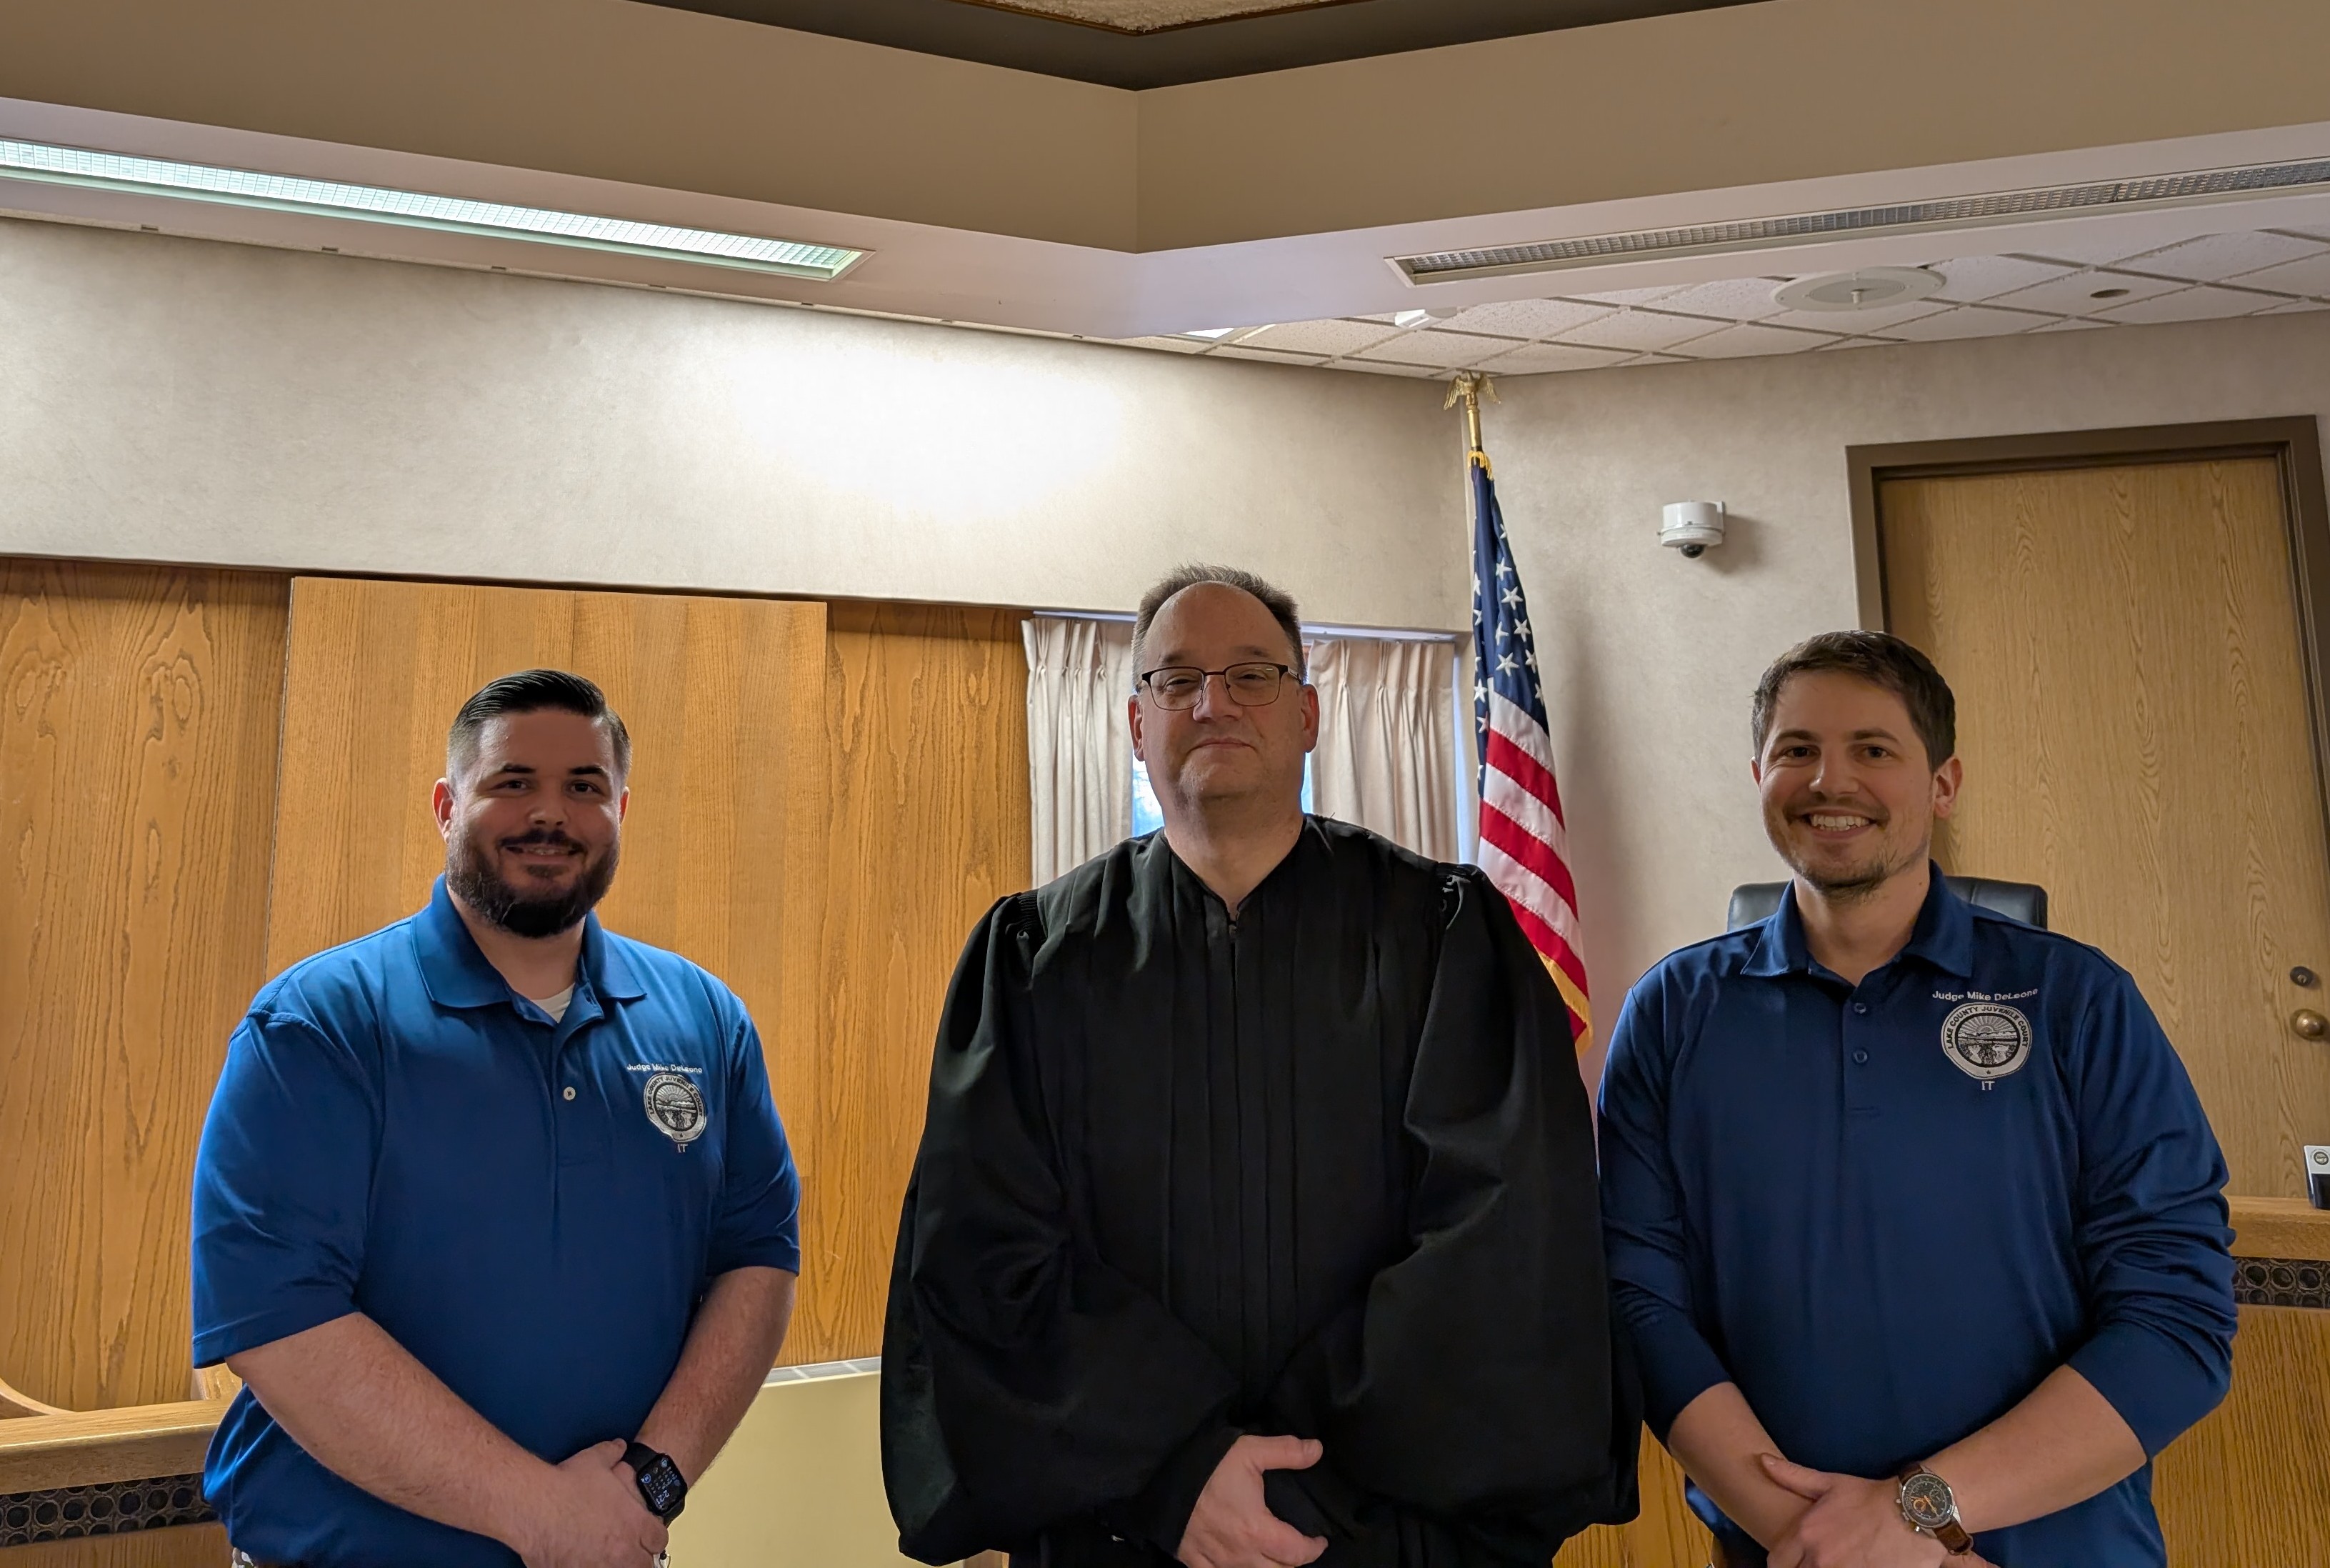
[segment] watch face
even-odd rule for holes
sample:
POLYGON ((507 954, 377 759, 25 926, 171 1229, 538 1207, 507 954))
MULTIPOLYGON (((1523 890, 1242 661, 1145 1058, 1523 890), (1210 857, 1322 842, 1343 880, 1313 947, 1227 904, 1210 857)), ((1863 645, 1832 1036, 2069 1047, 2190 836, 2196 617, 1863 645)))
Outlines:
POLYGON ((647 1467, 638 1477, 639 1485, 651 1510, 660 1516, 668 1515, 684 1496, 685 1487, 675 1465, 667 1458, 660 1457, 647 1467))
POLYGON ((1909 1478, 1902 1483, 1899 1500, 1901 1512, 1909 1522, 1920 1528, 1936 1530, 1955 1521, 1956 1512, 1954 1496, 1948 1485, 1937 1475, 1922 1473, 1909 1478))

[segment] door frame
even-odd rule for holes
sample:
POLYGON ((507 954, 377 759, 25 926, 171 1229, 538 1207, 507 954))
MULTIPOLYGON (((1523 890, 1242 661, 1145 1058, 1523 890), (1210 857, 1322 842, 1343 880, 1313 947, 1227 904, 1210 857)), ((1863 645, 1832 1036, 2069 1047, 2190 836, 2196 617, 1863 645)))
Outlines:
POLYGON ((1864 445, 1847 447, 1859 622, 1866 630, 1887 630, 1886 579, 1879 508, 1879 486, 1888 480, 2260 457, 2275 460, 2279 470, 2296 615, 2325 841, 2330 844, 2330 491, 2326 491, 2322 445, 2316 416, 2300 416, 1864 445))

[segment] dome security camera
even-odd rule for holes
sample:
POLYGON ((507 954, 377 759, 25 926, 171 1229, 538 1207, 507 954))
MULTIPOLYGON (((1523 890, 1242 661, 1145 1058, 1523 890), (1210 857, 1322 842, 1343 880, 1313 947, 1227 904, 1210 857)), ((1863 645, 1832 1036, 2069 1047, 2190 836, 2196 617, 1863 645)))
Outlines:
POLYGON ((1722 544, 1726 530, 1726 508, 1723 502, 1691 501, 1665 505, 1660 536, 1661 545, 1679 550, 1686 559, 1697 559, 1709 548, 1722 544))

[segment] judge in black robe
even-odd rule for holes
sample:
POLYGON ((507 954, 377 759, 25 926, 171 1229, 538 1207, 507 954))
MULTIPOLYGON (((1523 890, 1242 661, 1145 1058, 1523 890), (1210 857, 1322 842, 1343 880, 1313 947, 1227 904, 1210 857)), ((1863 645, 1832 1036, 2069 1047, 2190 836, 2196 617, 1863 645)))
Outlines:
POLYGON ((1167 831, 1125 844, 1040 889, 999 903, 972 936, 950 988, 936 1049, 926 1126, 897 1241, 883 1353, 882 1428, 886 1482, 906 1553, 934 1564, 1001 1547, 1018 1568, 1162 1568, 1172 1562, 1199 1495, 1240 1434, 1295 1434, 1324 1444, 1316 1465, 1265 1473, 1270 1512, 1326 1545, 1325 1568, 1541 1568, 1568 1535, 1634 1513, 1634 1403, 1613 1368, 1589 1114, 1562 1002, 1501 897, 1475 870, 1428 862, 1354 826, 1300 815, 1293 847, 1232 911, 1176 852, 1167 831))

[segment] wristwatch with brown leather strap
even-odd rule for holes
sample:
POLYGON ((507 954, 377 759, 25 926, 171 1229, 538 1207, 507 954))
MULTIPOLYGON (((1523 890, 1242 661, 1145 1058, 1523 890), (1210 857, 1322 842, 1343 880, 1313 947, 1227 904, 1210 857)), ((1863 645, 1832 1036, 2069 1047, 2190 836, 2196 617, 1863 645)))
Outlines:
POLYGON ((1902 1471, 1899 1479, 1899 1507, 1904 1521, 1916 1530, 1935 1538, 1952 1556, 1971 1554, 1974 1545, 1971 1536, 1962 1525, 1954 1494, 1947 1482, 1922 1463, 1913 1463, 1902 1471))

